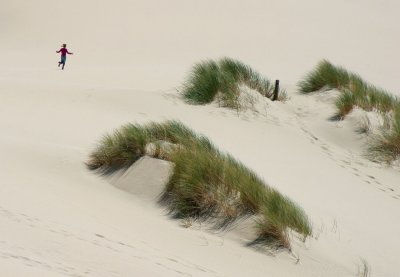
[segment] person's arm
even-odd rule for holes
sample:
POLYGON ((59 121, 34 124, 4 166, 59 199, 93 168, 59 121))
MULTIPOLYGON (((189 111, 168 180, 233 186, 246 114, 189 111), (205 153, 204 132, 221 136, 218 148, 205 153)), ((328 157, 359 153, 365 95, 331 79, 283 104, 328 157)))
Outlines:
POLYGON ((67 53, 71 55, 73 55, 72 51, 71 54, 67 49, 67 53))
POLYGON ((59 51, 56 51, 56 53, 60 53, 61 50, 57 50, 59 51))

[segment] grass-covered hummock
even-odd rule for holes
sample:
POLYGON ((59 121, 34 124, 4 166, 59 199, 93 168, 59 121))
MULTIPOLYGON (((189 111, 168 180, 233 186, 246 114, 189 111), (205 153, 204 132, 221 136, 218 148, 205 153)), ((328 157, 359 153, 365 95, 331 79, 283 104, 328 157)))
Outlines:
POLYGON ((314 70, 307 74, 306 78, 299 83, 299 85, 301 92, 306 93, 312 92, 320 90, 324 88, 331 89, 340 89, 348 87, 350 82, 350 76, 348 72, 344 68, 340 67, 336 67, 326 60, 322 60, 317 66, 314 70))
POLYGON ((373 159, 388 161, 387 162, 400 158, 400 100, 392 94, 365 81, 358 75, 348 71, 342 67, 336 66, 324 59, 318 64, 316 68, 306 75, 304 79, 298 83, 302 93, 308 93, 325 89, 338 89, 341 93, 336 101, 337 115, 336 117, 342 119, 356 107, 368 111, 374 111, 379 113, 385 118, 390 120, 388 128, 383 128, 378 135, 374 136, 369 147, 370 152, 373 159))
MULTIPOLYGON (((189 76, 184 84, 182 93, 187 102, 194 104, 205 104, 210 103, 218 97, 223 106, 232 108, 239 109, 241 105, 239 96, 241 92, 239 87, 243 85, 271 99, 273 95, 274 86, 271 81, 261 75, 249 66, 240 61, 229 58, 223 58, 217 61, 209 60, 198 63, 194 65, 189 76)), ((286 95, 285 90, 280 90, 278 100, 285 99, 286 95)))
MULTIPOLYGON (((289 231, 293 230, 305 237, 311 235, 311 225, 304 211, 293 202, 274 189, 268 186, 254 173, 232 157, 219 151, 206 137, 197 134, 180 123, 175 121, 168 121, 164 123, 153 123, 145 125, 127 124, 111 135, 106 135, 90 156, 88 163, 89 168, 105 171, 129 166, 146 153, 146 145, 150 144, 159 145, 160 141, 174 144, 176 147, 169 147, 163 158, 174 163, 174 170, 161 198, 161 202, 167 205, 172 213, 181 218, 191 218, 212 220, 218 227, 223 227, 243 216, 255 215, 257 219, 258 241, 264 241, 273 242, 274 245, 290 248, 289 237, 289 231)), ((153 151, 153 156, 158 157, 159 151, 153 151)))
POLYGON ((381 132, 373 137, 373 139, 369 146, 370 156, 373 159, 383 161, 389 163, 400 158, 400 105, 395 107, 393 112, 389 115, 390 123, 388 128, 381 128, 381 132))
POLYGON ((388 112, 393 111, 395 106, 399 105, 399 100, 394 96, 382 89, 376 87, 366 82, 358 75, 348 71, 342 67, 336 66, 325 60, 323 60, 318 64, 316 68, 307 74, 303 80, 299 82, 300 91, 303 93, 308 93, 324 89, 328 90, 332 89, 336 89, 342 92, 342 93, 336 103, 338 110, 338 115, 346 116, 350 111, 351 113, 352 107, 356 106, 368 111, 388 112))

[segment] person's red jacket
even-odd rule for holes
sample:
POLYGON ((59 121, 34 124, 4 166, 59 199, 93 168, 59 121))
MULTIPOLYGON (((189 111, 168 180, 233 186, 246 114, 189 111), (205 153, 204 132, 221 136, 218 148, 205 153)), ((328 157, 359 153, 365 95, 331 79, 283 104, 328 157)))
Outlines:
POLYGON ((66 48, 62 48, 58 51, 56 52, 58 53, 62 52, 61 53, 62 56, 66 56, 66 54, 72 54, 74 53, 70 53, 66 48))

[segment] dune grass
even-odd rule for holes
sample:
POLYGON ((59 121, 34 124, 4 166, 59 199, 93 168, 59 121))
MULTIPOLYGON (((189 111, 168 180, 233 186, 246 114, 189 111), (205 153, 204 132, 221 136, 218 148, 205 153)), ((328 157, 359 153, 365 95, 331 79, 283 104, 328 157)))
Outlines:
POLYGON ((220 70, 218 65, 215 61, 209 60, 211 61, 205 61, 197 64, 193 67, 191 75, 189 78, 188 84, 185 85, 184 96, 186 100, 192 103, 200 104, 204 104, 212 102, 220 89, 220 70))
MULTIPOLYGON (((209 60, 198 63, 193 68, 189 76, 184 84, 182 93, 184 98, 188 102, 192 104, 205 104, 210 103, 218 97, 222 106, 239 109, 241 105, 239 97, 240 93, 240 86, 244 85, 266 97, 272 98, 273 94, 274 86, 271 81, 261 75, 249 66, 240 61, 229 58, 223 58, 218 61, 209 60)), ((280 90, 278 100, 283 100, 287 97, 284 90, 280 90)))
POLYGON ((400 158, 400 106, 397 106, 391 116, 391 120, 389 128, 381 128, 381 132, 374 136, 369 146, 370 158, 373 159, 389 163, 400 158))
POLYGON ((349 71, 339 66, 335 66, 326 60, 322 60, 314 70, 307 74, 305 78, 299 82, 300 91, 303 93, 308 93, 324 89, 328 90, 332 89, 336 89, 342 92, 342 93, 336 103, 338 110, 338 114, 344 116, 351 112, 352 108, 356 106, 368 111, 388 112, 393 111, 395 107, 399 105, 399 100, 394 96, 382 89, 376 87, 366 82, 358 75, 349 71))
POLYGON ((366 111, 374 111, 379 113, 385 118, 390 118, 389 127, 382 129, 380 134, 373 137, 368 148, 372 158, 376 160, 383 160, 389 162, 399 158, 400 156, 400 100, 395 96, 384 90, 366 82, 358 75, 348 71, 342 67, 336 66, 326 60, 322 60, 314 70, 307 74, 305 78, 299 82, 300 91, 303 93, 309 93, 320 90, 338 89, 341 93, 336 102, 337 113, 336 118, 342 119, 352 111, 356 107, 360 108, 366 111))
MULTIPOLYGON (((194 132, 179 122, 173 121, 168 121, 163 123, 151 123, 143 126, 130 124, 124 126, 110 135, 106 135, 91 155, 87 163, 90 169, 96 169, 106 173, 111 169, 123 168, 132 164, 142 156, 146 154, 146 145, 162 141, 174 144, 177 147, 170 147, 168 153, 162 157, 175 164, 173 173, 160 199, 161 203, 167 205, 172 213, 179 218, 192 218, 213 221, 217 228, 223 228, 241 217, 254 215, 258 218, 256 226, 257 230, 258 241, 262 241, 278 247, 290 248, 289 234, 292 229, 306 238, 312 233, 311 225, 304 211, 293 202, 274 189, 268 186, 250 170, 229 155, 221 152, 205 137, 194 132)), ((152 151, 153 155, 157 157, 158 151, 152 151)))
POLYGON ((301 92, 308 93, 320 90, 324 88, 332 89, 334 88, 338 89, 344 85, 347 86, 349 82, 349 76, 346 70, 340 67, 336 67, 327 61, 323 59, 317 66, 317 68, 309 73, 308 74, 305 79, 300 82, 299 85, 301 92))

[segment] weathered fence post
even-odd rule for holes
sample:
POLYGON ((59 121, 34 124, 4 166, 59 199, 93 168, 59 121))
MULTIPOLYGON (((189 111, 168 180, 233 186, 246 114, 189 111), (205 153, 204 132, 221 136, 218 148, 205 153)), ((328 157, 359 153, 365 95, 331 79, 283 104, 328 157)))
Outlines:
POLYGON ((279 80, 277 80, 276 79, 275 84, 273 95, 272 101, 274 101, 278 100, 279 86, 279 80))

